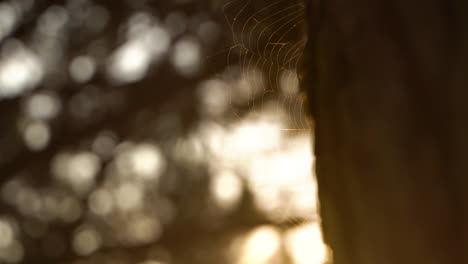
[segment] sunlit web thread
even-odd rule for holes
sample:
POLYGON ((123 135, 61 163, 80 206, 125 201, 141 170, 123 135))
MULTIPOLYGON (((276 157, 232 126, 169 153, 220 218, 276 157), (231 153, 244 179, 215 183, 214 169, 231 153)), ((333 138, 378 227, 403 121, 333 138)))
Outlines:
MULTIPOLYGON (((287 66, 286 63, 280 66, 280 55, 282 51, 289 43, 280 46, 278 52, 276 52, 276 61, 280 71, 276 75, 276 80, 273 81, 277 84, 281 82, 280 78, 286 76, 287 73, 288 83, 293 81, 298 85, 296 82, 296 73, 297 65, 299 61, 298 59, 295 60, 297 64, 292 67, 287 66)), ((288 115, 291 119, 293 125, 297 123, 296 117, 297 118, 296 112, 291 111, 291 105, 296 106, 299 104, 292 104, 288 102, 293 98, 289 93, 286 93, 285 97, 281 97, 288 107, 290 115, 288 115)), ((284 39, 289 32, 297 28, 299 23, 295 21, 297 19, 290 20, 291 23, 296 22, 290 27, 289 23, 285 24, 290 29, 286 30, 278 41, 280 42, 285 40, 284 39)), ((302 50, 302 47, 296 47, 304 42, 299 41, 290 48, 288 48, 285 58, 288 58, 288 54, 293 50, 296 52, 302 50)), ((275 45, 270 52, 270 56, 272 57, 274 56, 274 52, 278 46, 275 45)), ((272 69, 272 65, 269 66, 269 72, 268 76, 274 77, 272 73, 271 74, 272 69)), ((302 14, 299 14, 299 20, 302 16, 302 14)))
MULTIPOLYGON (((279 70, 278 74, 275 74, 276 79, 272 82, 280 85, 282 76, 287 75, 288 82, 295 82, 298 86, 298 81, 296 71, 297 67, 298 68, 302 53, 303 46, 305 45, 305 39, 297 42, 293 44, 289 43, 285 43, 284 45, 274 46, 270 53, 270 57, 274 56, 274 52, 277 47, 280 47, 276 53, 276 63, 279 70), (289 46, 291 47, 287 48, 283 57, 288 58, 281 61, 280 56, 285 47, 289 46)), ((279 97, 284 101, 284 105, 287 105, 288 113, 293 113, 288 117, 292 118, 291 124, 299 124, 294 126, 298 128, 284 129, 289 131, 304 130, 304 129, 300 127, 308 127, 304 122, 303 124, 304 118, 298 117, 295 113, 299 113, 302 109, 303 100, 298 100, 297 96, 286 93, 283 97, 279 97), (291 103, 291 101, 296 101, 296 103, 291 103)), ((284 32, 279 41, 283 41, 283 40, 288 32, 296 28, 298 25, 296 22, 289 30, 284 32)), ((271 77, 271 72, 273 68, 271 63, 270 65, 269 70, 271 77)))
MULTIPOLYGON (((255 8, 255 4, 262 0, 234 0, 228 2, 225 7, 225 14, 232 36, 233 44, 228 53, 228 65, 231 65, 231 59, 235 59, 242 78, 247 78, 254 89, 250 91, 249 98, 245 103, 248 108, 246 112, 254 113, 263 106, 266 101, 274 97, 280 106, 287 112, 288 122, 287 128, 281 128, 281 130, 294 133, 310 129, 303 115, 304 100, 298 95, 289 91, 281 92, 281 85, 288 84, 294 88, 293 82, 298 82, 297 71, 301 62, 303 49, 306 41, 301 31, 304 26, 303 18, 304 6, 299 0, 288 0, 264 1, 263 6, 255 8), (262 77, 258 78, 255 74, 256 68, 262 72, 262 77), (255 90, 260 90, 259 94, 255 90)), ((282 208, 274 214, 280 215, 285 223, 293 226, 298 225, 304 221, 303 216, 292 216, 290 212, 292 208, 282 208)), ((231 100, 231 110, 239 117, 241 116, 237 110, 239 106, 234 105, 231 100)), ((295 186, 294 188, 303 188, 303 186, 295 186)))
MULTIPOLYGON (((228 2, 225 6, 224 12, 232 37, 233 44, 229 50, 228 59, 229 65, 232 56, 236 56, 240 73, 243 77, 249 79, 253 88, 249 93, 247 104, 248 111, 253 112, 267 100, 273 97, 286 107, 292 128, 285 129, 289 131, 310 129, 302 117, 296 115, 302 112, 303 100, 298 96, 286 93, 282 95, 280 90, 281 78, 288 79, 282 83, 294 82, 296 78, 296 70, 300 61, 305 41, 304 37, 300 38, 303 19, 302 15, 304 7, 300 1, 282 0, 270 1, 255 9, 255 0, 237 0, 228 2), (261 78, 254 76, 257 68, 265 76, 261 78), (256 90, 261 91, 256 94, 256 90), (292 40, 291 35, 295 36, 292 40)), ((233 111, 237 114, 236 106, 232 103, 232 96, 230 102, 233 111)))
MULTIPOLYGON (((276 65, 270 64, 268 72, 270 85, 274 86, 278 84, 283 85, 286 83, 294 83, 298 85, 296 76, 296 70, 300 57, 294 54, 302 55, 302 51, 304 40, 302 40, 295 43, 289 42, 283 45, 276 45, 270 50, 269 55, 273 59, 276 52, 276 65), (273 75, 274 67, 277 67, 277 72, 273 75), (287 79, 281 83, 281 78, 287 79), (283 60, 279 60, 281 56, 283 60), (284 54, 282 54, 284 50, 284 54), (287 63, 292 62, 294 63, 287 63)), ((304 119, 297 115, 301 111, 292 111, 297 108, 301 108, 302 104, 301 100, 298 100, 297 95, 293 95, 289 93, 285 93, 278 98, 283 101, 283 105, 287 106, 291 125, 297 129, 307 127, 300 123, 304 119)), ((286 35, 296 27, 299 23, 294 23, 295 19, 288 21, 295 24, 291 25, 288 23, 284 24, 288 30, 284 32, 282 36, 276 41, 283 42, 286 35)))
MULTIPOLYGON (((252 42, 252 37, 254 34, 255 30, 259 25, 263 25, 270 17, 274 17, 275 15, 285 13, 289 16, 286 12, 294 6, 285 8, 280 10, 275 13, 260 20, 256 19, 255 16, 260 14, 264 11, 269 11, 270 8, 282 2, 276 1, 258 11, 248 18, 245 22, 242 27, 241 34, 241 44, 245 48, 246 52, 245 53, 246 57, 241 63, 241 69, 245 69, 245 73, 241 73, 244 74, 252 73, 258 67, 259 61, 253 62, 255 55, 253 54, 250 55, 247 63, 247 58, 249 49, 248 48, 252 42), (248 34, 248 41, 245 45, 244 38, 244 32, 246 32, 246 28, 251 19, 255 21, 255 25, 251 28, 248 34), (249 71, 249 67, 252 68, 249 71)), ((255 45, 257 54, 260 54, 260 47, 261 39, 265 32, 265 31, 271 29, 269 28, 275 25, 270 24, 269 26, 264 26, 260 34, 254 37, 256 42, 255 45)), ((260 82, 261 87, 258 88, 263 91, 262 96, 262 106, 263 104, 263 99, 264 95, 270 91, 268 88, 269 86, 265 87, 264 82, 260 82)), ((252 100, 252 107, 255 112, 255 100, 252 100)), ((257 79, 253 78, 254 83, 253 84, 255 88, 257 85, 257 79)), ((265 49, 269 44, 271 38, 265 43, 265 49)), ((273 36, 276 32, 272 32, 269 36, 273 36)), ((279 21, 275 21, 275 23, 281 22, 281 18, 279 21)), ((258 57, 263 59, 266 57, 258 57)), ((250 106, 250 100, 249 103, 250 106)))
MULTIPOLYGON (((261 68, 265 70, 268 66, 267 74, 268 80, 268 86, 263 89, 267 92, 275 93, 275 89, 280 83, 276 81, 280 78, 283 69, 280 68, 280 62, 274 60, 274 52, 279 45, 281 47, 280 51, 285 47, 289 45, 292 42, 283 42, 287 34, 291 32, 294 27, 297 20, 301 17, 299 10, 295 12, 282 17, 274 22, 271 26, 278 27, 269 37, 263 49, 262 54, 262 62, 261 68), (274 35, 280 34, 279 32, 283 32, 281 36, 273 41, 274 35), (293 26, 290 25, 295 22, 293 26), (268 49, 270 50, 268 55, 268 49)), ((264 34, 265 30, 263 30, 260 37, 264 34)), ((278 98, 283 99, 280 95, 278 98)), ((292 115, 288 115, 289 119, 292 115)), ((277 55, 279 56, 280 52, 278 52, 277 55)))
MULTIPOLYGON (((295 69, 295 71, 287 70, 290 79, 295 81, 298 88, 299 86, 299 81, 298 77, 297 72, 300 66, 302 53, 302 49, 305 44, 305 40, 301 40, 303 41, 296 43, 302 45, 300 49, 296 49, 290 60, 285 63, 289 63, 294 62, 294 64, 289 67, 284 66, 284 68, 290 68, 295 69)), ((289 111, 293 113, 303 113, 304 109, 304 100, 299 98, 291 98, 291 95, 287 94, 287 99, 291 100, 295 100, 298 102, 293 104, 287 104, 290 108, 289 111)), ((306 128, 306 130, 309 130, 309 124, 306 123, 304 117, 299 117, 293 114, 291 118, 295 118, 298 120, 294 120, 293 124, 298 124, 299 129, 302 128, 306 128)))
MULTIPOLYGON (((252 61, 255 56, 249 55, 251 52, 250 44, 251 45, 252 34, 259 25, 264 24, 267 19, 275 15, 285 11, 286 10, 281 10, 270 16, 265 17, 260 20, 255 17, 260 15, 263 11, 269 11, 270 8, 281 3, 280 1, 276 1, 264 7, 258 11, 254 12, 254 14, 246 18, 244 23, 239 25, 241 29, 240 40, 237 37, 236 31, 235 33, 236 22, 243 12, 251 2, 251 1, 246 2, 235 16, 231 25, 231 30, 233 34, 234 43, 236 43, 235 47, 240 47, 240 65, 241 71, 245 76, 245 72, 249 72, 249 66, 253 65, 252 61), (247 26, 252 19, 256 24, 250 29, 248 41, 247 44, 244 40, 244 35, 246 35, 247 30, 247 26)), ((257 78, 253 78, 254 86, 257 86, 256 82, 257 78)), ((258 45, 259 41, 257 43, 257 53, 260 53, 258 45)), ((263 27, 262 34, 267 28, 269 27, 263 27)), ((290 7, 285 8, 290 10, 290 7)), ((259 39, 257 37, 255 39, 259 39)))
MULTIPOLYGON (((273 22, 267 26, 263 27, 263 28, 259 35, 255 36, 256 42, 256 50, 257 54, 261 54, 256 62, 251 62, 256 56, 250 56, 249 64, 247 66, 243 65, 245 69, 249 66, 254 66, 258 67, 261 60, 262 63, 261 69, 265 70, 266 64, 270 66, 267 72, 268 80, 268 87, 262 87, 265 92, 273 89, 275 83, 271 81, 272 71, 272 66, 279 66, 279 63, 275 62, 272 55, 277 46, 283 47, 290 44, 290 42, 282 42, 286 34, 290 32, 291 30, 284 31, 283 35, 274 41, 273 42, 273 37, 280 34, 280 33, 284 27, 288 26, 291 21, 295 21, 299 15, 300 11, 298 6, 294 5, 284 9, 270 16, 282 15, 273 22), (263 49, 264 50, 260 51, 260 46, 262 38, 272 27, 278 28, 274 31, 272 31, 267 35, 269 35, 268 39, 264 45, 263 49), (270 56, 267 56, 267 49, 271 49, 270 56), (294 8, 292 12, 288 12, 293 6, 294 8), (286 13, 286 16, 281 14, 286 13)), ((249 33, 249 45, 251 42, 252 36, 255 32, 255 28, 261 23, 258 21, 249 33)), ((263 20, 266 20, 270 17, 268 17, 263 20)))

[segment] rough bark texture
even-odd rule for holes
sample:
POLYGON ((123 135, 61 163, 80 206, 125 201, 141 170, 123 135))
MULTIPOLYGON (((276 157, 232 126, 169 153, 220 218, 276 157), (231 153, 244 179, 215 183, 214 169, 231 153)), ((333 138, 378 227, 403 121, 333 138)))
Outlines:
POLYGON ((306 78, 304 82, 315 123, 315 138, 316 167, 325 240, 333 251, 335 264, 435 264, 468 263, 467 225, 468 155, 468 2, 452 0, 362 0, 350 1, 328 0, 309 0, 309 42, 306 52, 306 78))

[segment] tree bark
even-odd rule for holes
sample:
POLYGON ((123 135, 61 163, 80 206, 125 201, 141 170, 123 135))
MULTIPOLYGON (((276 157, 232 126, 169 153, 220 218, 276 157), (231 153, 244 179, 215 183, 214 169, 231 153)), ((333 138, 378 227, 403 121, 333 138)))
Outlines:
POLYGON ((349 1, 327 0, 308 0, 309 43, 306 50, 304 86, 309 99, 310 109, 314 119, 316 166, 324 238, 332 250, 335 264, 435 264, 468 263, 467 226, 466 221, 468 180, 468 2, 453 0, 363 0, 349 1))

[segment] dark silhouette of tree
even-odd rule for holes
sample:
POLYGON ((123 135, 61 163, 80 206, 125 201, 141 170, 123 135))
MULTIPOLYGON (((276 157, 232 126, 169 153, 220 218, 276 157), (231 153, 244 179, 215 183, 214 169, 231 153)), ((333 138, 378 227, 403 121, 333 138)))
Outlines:
POLYGON ((306 55, 304 87, 307 91, 314 120, 316 164, 321 212, 325 239, 333 251, 335 264, 363 264, 426 263, 435 264, 467 262, 467 211, 468 105, 467 57, 468 53, 468 5, 463 1, 450 0, 410 1, 353 1, 309 0, 308 4, 309 40, 306 55))

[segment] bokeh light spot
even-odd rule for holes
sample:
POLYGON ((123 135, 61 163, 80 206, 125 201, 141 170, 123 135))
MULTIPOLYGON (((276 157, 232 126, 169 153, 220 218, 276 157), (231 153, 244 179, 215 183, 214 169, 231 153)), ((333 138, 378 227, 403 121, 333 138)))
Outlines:
POLYGON ((327 259, 327 249, 322 239, 321 231, 318 223, 309 223, 290 230, 285 234, 285 242, 286 250, 293 260, 295 264, 322 264, 326 263, 327 259))
POLYGON ((14 97, 26 91, 35 87, 41 80, 43 76, 43 72, 42 65, 38 57, 31 51, 26 48, 18 41, 11 41, 3 46, 3 58, 0 62, 0 98, 4 97, 7 98, 14 97))
POLYGON ((166 162, 162 154, 157 146, 153 144, 147 143, 143 143, 134 146, 125 151, 118 156, 117 161, 117 165, 121 172, 131 174, 137 176, 141 179, 146 180, 157 180, 165 168, 166 162))
POLYGON ((210 186, 210 190, 216 204, 221 208, 225 210, 230 211, 239 203, 242 196, 243 186, 240 178, 229 170, 224 170, 219 173, 213 176, 210 186))
POLYGON ((17 18, 18 18, 17 14, 14 8, 8 3, 0 3, 0 40, 1 40, 11 32, 17 22, 17 18))
POLYGON ((28 124, 24 130, 24 140, 29 149, 33 151, 38 151, 42 150, 46 148, 50 140, 51 135, 50 134, 50 130, 48 126, 45 122, 41 121, 33 122, 28 124))
POLYGON ((215 79, 211 79, 213 80, 208 80, 200 84, 199 88, 199 94, 201 103, 200 105, 202 113, 208 116, 219 116, 223 114, 229 106, 228 84, 223 81, 215 79))
POLYGON ((179 73, 185 76, 191 76, 197 73, 201 70, 201 49, 199 41, 195 38, 191 37, 186 37, 181 39, 175 44, 174 49, 172 55, 172 62, 176 69, 179 73))
POLYGON ((158 148, 153 145, 149 144, 143 144, 136 147, 133 151, 131 161, 131 165, 133 168, 134 172, 144 178, 153 179, 158 176, 161 172, 165 165, 165 162, 158 148))
POLYGON ((94 191, 93 192, 89 198, 89 207, 92 212, 98 215, 105 215, 111 212, 114 206, 114 202, 111 193, 105 189, 98 189, 94 191))
POLYGON ((58 115, 61 109, 61 103, 55 94, 49 93, 37 93, 28 98, 25 104, 25 111, 30 118, 35 119, 48 120, 53 118, 58 115))
POLYGON ((61 29, 65 26, 69 19, 68 13, 66 9, 61 6, 54 5, 48 8, 45 13, 40 16, 38 23, 39 28, 40 32, 46 35, 54 35, 58 34, 61 29))
POLYGON ((9 222, 5 220, 0 218, 0 248, 4 248, 3 249, 8 247, 13 243, 15 234, 14 235, 14 230, 12 226, 9 222))
POLYGON ((239 264, 266 264, 271 263, 277 254, 280 249, 281 245, 281 236, 278 230, 271 226, 261 226, 250 232, 250 233, 247 237, 247 241, 245 242, 243 251, 240 259, 239 264))
POLYGON ((96 64, 93 58, 89 56, 84 55, 76 57, 72 60, 69 67, 69 71, 71 76, 76 82, 80 83, 84 83, 90 80, 93 76, 96 70, 96 64))
POLYGON ((159 61, 169 48, 171 40, 170 35, 165 28, 159 25, 150 23, 151 18, 145 15, 137 14, 131 17, 127 42, 117 49, 112 56, 107 66, 107 70, 110 77, 115 81, 122 83, 134 82, 142 79, 146 74, 151 64, 159 61))
POLYGON ((94 185, 95 177, 101 168, 101 162, 99 157, 95 154, 91 152, 81 152, 75 154, 63 153, 58 155, 54 160, 52 165, 52 169, 56 177, 60 180, 68 184, 79 194, 83 194, 89 191, 94 185))
POLYGON ((122 184, 116 189, 115 193, 115 197, 117 204, 117 205, 120 209, 125 211, 139 208, 141 205, 143 200, 143 196, 141 188, 135 184, 133 183, 127 182, 122 184))
POLYGON ((73 239, 73 248, 75 252, 79 255, 86 256, 91 254, 100 248, 102 241, 101 235, 94 227, 88 226, 84 226, 79 229, 76 233, 73 239))

